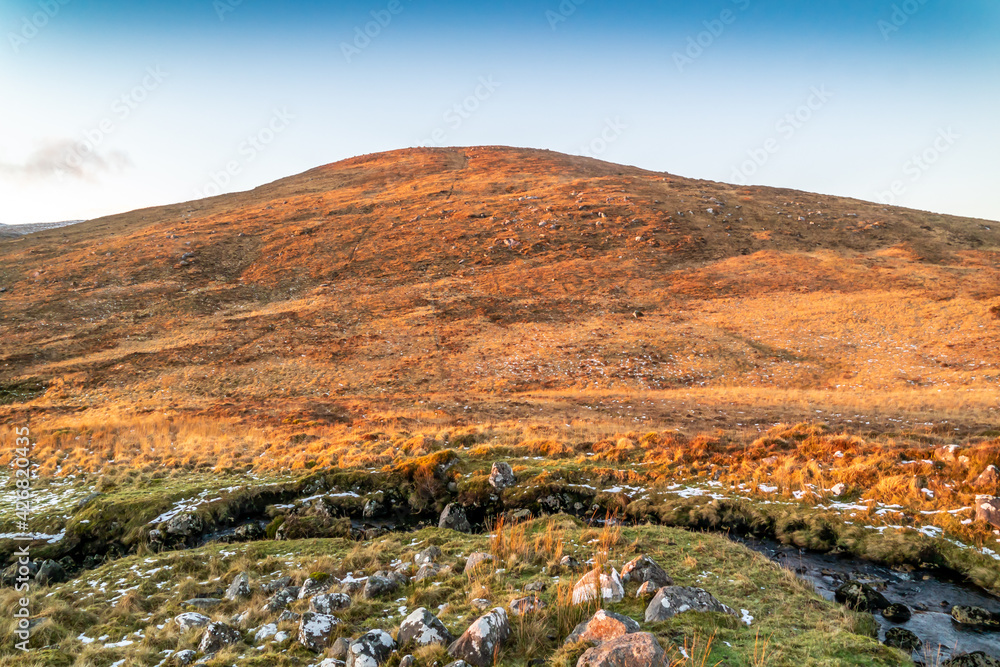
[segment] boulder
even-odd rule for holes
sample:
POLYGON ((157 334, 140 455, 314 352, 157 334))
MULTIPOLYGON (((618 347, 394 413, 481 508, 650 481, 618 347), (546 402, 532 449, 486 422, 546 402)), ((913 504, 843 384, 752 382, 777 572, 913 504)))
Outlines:
POLYGON ((672 579, 661 566, 646 555, 642 555, 627 563, 621 571, 621 578, 624 583, 634 582, 639 584, 652 583, 658 588, 675 584, 672 579))
POLYGON ((597 611, 592 618, 577 625, 564 642, 568 644, 580 641, 587 641, 599 643, 616 639, 627 634, 639 632, 641 628, 638 622, 628 617, 601 609, 597 611))
POLYGON ((990 464, 986 468, 975 480, 974 485, 979 489, 995 493, 1000 482, 1000 473, 994 464, 990 464))
POLYGON ((653 634, 646 632, 637 632, 604 642, 588 650, 582 655, 577 663, 577 667, 668 667, 668 662, 664 652, 653 634))
POLYGON ((482 598, 478 598, 473 600, 472 600, 470 604, 474 611, 482 612, 489 608, 493 605, 490 600, 482 598))
POLYGON ((363 591, 369 577, 353 577, 350 573, 341 581, 340 588, 340 592, 350 595, 363 591))
POLYGON ((524 586, 524 590, 528 592, 543 592, 546 590, 547 586, 546 582, 542 581, 534 581, 530 582, 524 586))
POLYGON ((888 646, 899 649, 907 653, 911 653, 920 650, 922 646, 922 642, 912 631, 899 627, 891 627, 886 632, 885 639, 883 643, 888 646))
POLYGON ((450 568, 442 567, 434 563, 424 563, 413 577, 414 581, 422 581, 426 579, 432 579, 436 577, 446 570, 450 570, 450 568))
POLYGON ((491 554, 483 552, 474 552, 467 557, 464 573, 467 574, 475 570, 484 563, 493 561, 493 557, 491 554))
POLYGON ((889 606, 889 602, 883 595, 867 584, 852 580, 846 582, 835 590, 835 599, 849 608, 861 612, 871 612, 884 609, 889 606))
POLYGON ((326 614, 349 608, 351 604, 351 597, 342 593, 337 593, 329 594, 325 593, 311 597, 309 603, 309 609, 315 613, 326 614))
POLYGON ((291 583, 291 577, 287 576, 284 576, 261 586, 262 592, 269 595, 272 595, 285 588, 289 587, 291 583))
POLYGON ((636 593, 636 598, 646 599, 650 599, 656 594, 660 587, 657 586, 651 582, 644 582, 639 588, 636 593))
POLYGON ((473 622, 460 638, 449 646, 448 653, 456 659, 463 660, 473 667, 488 667, 493 665, 495 656, 499 654, 512 633, 506 612, 502 607, 496 607, 473 622))
POLYGON ((958 445, 948 445, 940 447, 935 450, 935 457, 939 460, 945 462, 957 462, 957 453, 960 448, 958 445))
POLYGON ((616 603, 624 598, 624 587, 618 572, 612 567, 611 575, 605 574, 596 570, 592 570, 582 577, 574 586, 572 594, 572 604, 580 604, 595 599, 599 596, 603 599, 616 603))
POLYGON ((249 582, 249 575, 245 572, 240 572, 233 580, 225 594, 225 599, 232 601, 251 596, 249 582))
POLYGON ((955 622, 961 625, 986 630, 1000 630, 1000 615, 989 611, 979 607, 971 606, 954 606, 951 611, 951 616, 955 622))
POLYGON ((282 611, 277 620, 279 622, 299 622, 302 615, 298 613, 292 611, 288 609, 282 611))
POLYGON ((319 594, 327 592, 330 588, 332 584, 337 583, 335 579, 332 582, 330 578, 318 577, 310 577, 304 582, 299 591, 298 595, 298 599, 307 599, 319 594))
POLYGON ((194 661, 197 656, 197 652, 190 649, 186 649, 175 653, 171 656, 173 665, 184 666, 190 664, 194 661))
POLYGON ((254 636, 255 643, 260 643, 275 636, 278 631, 276 623, 268 623, 257 629, 254 636))
POLYGON ((415 659, 413 655, 405 655, 400 661, 398 667, 415 667, 415 659))
POLYGON ((572 570, 578 570, 581 566, 580 562, 576 559, 569 555, 565 555, 560 559, 559 566, 572 570))
POLYGON ((441 549, 436 546, 430 546, 417 554, 414 558, 414 563, 419 567, 430 563, 434 563, 443 555, 441 549))
POLYGON ((995 527, 1000 527, 1000 498, 988 495, 977 495, 975 501, 975 519, 983 521, 995 527))
POLYGON ((63 567, 57 562, 53 560, 45 560, 38 569, 34 579, 36 584, 43 585, 49 585, 59 583, 66 579, 66 573, 63 567))
POLYGON ((445 667, 471 667, 468 663, 463 660, 456 660, 445 665, 445 667))
POLYGON ((204 529, 204 524, 203 520, 199 515, 191 513, 179 513, 167 521, 165 528, 166 533, 181 539, 189 539, 201 534, 204 529))
POLYGON ((645 613, 645 622, 653 622, 667 620, 677 614, 689 611, 723 613, 738 617, 740 616, 735 610, 717 600, 708 592, 700 588, 677 586, 668 586, 660 589, 649 603, 645 613))
POLYGON ((271 597, 265 606, 265 611, 276 613, 282 610, 297 598, 298 591, 298 587, 289 587, 280 590, 271 597))
POLYGON ((301 616, 297 638, 299 643, 313 651, 319 652, 330 646, 332 633, 336 625, 340 623, 339 619, 331 615, 307 612, 301 616))
POLYGON ((843 496, 847 489, 846 485, 843 483, 836 483, 830 490, 831 494, 836 497, 840 497, 843 496))
POLYGON ((198 647, 200 652, 207 655, 216 653, 227 646, 238 643, 242 640, 242 636, 239 631, 225 624, 217 622, 212 622, 206 628, 198 647))
POLYGON ((199 628, 207 626, 211 621, 210 617, 194 612, 186 612, 175 617, 174 620, 181 632, 185 632, 193 628, 199 628))
POLYGON ((980 651, 959 655, 940 663, 942 667, 1000 667, 1000 659, 991 657, 980 651))
POLYGON ((210 609, 220 604, 223 600, 216 598, 194 598, 184 601, 183 605, 192 606, 201 609, 210 609))
POLYGON ((328 654, 334 659, 342 663, 346 663, 349 648, 351 643, 351 639, 347 637, 339 637, 333 644, 328 654))
POLYGON ((266 537, 266 530, 258 521, 253 521, 237 527, 234 531, 232 537, 233 541, 243 542, 261 540, 266 537))
POLYGON ((465 533, 471 532, 471 525, 468 520, 464 509, 461 505, 454 503, 450 503, 444 509, 440 516, 439 523, 439 528, 446 528, 465 533))
POLYGON ((516 484, 516 479, 510 465, 505 462, 495 462, 492 467, 488 480, 490 485, 499 490, 511 487, 516 484))
POLYGON ((516 599, 510 602, 509 606, 512 614, 516 616, 523 616, 529 613, 542 609, 545 605, 537 595, 532 595, 516 599))
POLYGON ((434 644, 440 644, 446 646, 452 643, 455 639, 440 620, 426 609, 421 607, 414 611, 405 618, 400 626, 397 637, 397 641, 400 647, 422 647, 434 644))
POLYGON ((387 632, 380 630, 372 630, 351 642, 348 649, 346 667, 377 667, 385 662, 396 648, 396 643, 387 632))
POLYGON ((393 594, 402 586, 401 581, 395 577, 387 576, 388 573, 377 574, 370 576, 364 586, 362 593, 362 597, 366 599, 372 599, 393 594))
POLYGON ((910 620, 911 616, 911 611, 906 605, 899 603, 892 603, 882 610, 882 616, 887 620, 894 623, 904 623, 910 620))

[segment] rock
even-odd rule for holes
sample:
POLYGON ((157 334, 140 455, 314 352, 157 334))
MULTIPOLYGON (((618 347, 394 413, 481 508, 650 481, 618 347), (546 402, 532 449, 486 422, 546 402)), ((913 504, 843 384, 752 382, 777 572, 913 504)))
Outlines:
POLYGON ((890 603, 883 595, 867 584, 851 580, 844 583, 835 590, 835 600, 856 611, 869 612, 885 609, 890 603))
POLYGON ((911 616, 911 611, 906 605, 899 603, 892 603, 882 610, 882 616, 887 620, 894 623, 904 623, 910 620, 911 616))
POLYGON ((275 636, 278 631, 276 623, 267 623, 256 630, 254 637, 255 643, 260 643, 275 636))
POLYGON ((624 587, 618 572, 613 567, 610 575, 602 573, 596 570, 592 570, 585 575, 574 585, 572 597, 572 604, 580 604, 595 599, 599 594, 602 599, 617 602, 624 598, 624 587))
POLYGON ((469 574, 484 563, 493 561, 493 557, 491 554, 482 552, 473 552, 467 559, 464 571, 465 574, 469 574))
POLYGON ((166 523, 165 530, 166 533, 184 539, 188 539, 200 534, 204 528, 204 523, 202 519, 199 515, 190 513, 180 513, 173 517, 166 523))
POLYGON ((975 480, 974 485, 978 488, 992 492, 996 492, 998 484, 1000 484, 1000 473, 994 464, 990 464, 986 468, 975 480))
POLYGON ((474 611, 480 612, 484 611, 492 606, 492 604, 490 600, 482 598, 473 599, 470 603, 474 611))
POLYGON ((511 487, 516 484, 516 479, 510 465, 505 462, 495 462, 492 467, 488 480, 490 485, 499 490, 511 487))
POLYGON ((271 595, 289 586, 291 582, 291 577, 287 576, 282 576, 274 581, 266 584, 261 587, 262 592, 266 594, 271 595))
POLYGON ((690 611, 723 613, 739 617, 736 611, 719 601, 704 589, 679 586, 668 586, 660 589, 649 603, 645 613, 645 622, 652 622, 670 619, 677 614, 690 611))
POLYGON ((377 667, 387 660, 396 647, 396 643, 389 634, 381 630, 374 630, 366 633, 351 643, 348 649, 346 667, 377 667))
POLYGON ((888 646, 899 649, 907 653, 911 653, 919 650, 922 646, 922 642, 912 631, 899 627, 893 627, 888 629, 883 643, 888 646))
POLYGON ((434 563, 443 555, 441 549, 436 546, 431 546, 418 553, 414 558, 414 563, 419 567, 430 563, 434 563))
POLYGON ((340 586, 341 592, 350 595, 363 591, 369 577, 363 577, 355 578, 349 574, 349 575, 342 580, 340 586))
POLYGON ((977 495, 975 501, 975 519, 984 521, 995 527, 1000 527, 1000 498, 988 495, 977 495))
POLYGON ((444 666, 446 667, 472 667, 468 663, 463 660, 458 660, 451 662, 444 666))
POLYGON ((639 588, 636 593, 636 598, 646 599, 650 599, 656 594, 659 589, 656 585, 651 582, 644 582, 639 588))
POLYGON ((1000 667, 1000 659, 991 657, 980 651, 969 654, 962 654, 940 663, 942 667, 1000 667))
POLYGON ((309 577, 303 584, 298 594, 298 599, 307 599, 319 594, 327 592, 330 588, 332 583, 337 583, 335 580, 331 582, 329 578, 315 577, 309 577))
POLYGON ((670 586, 674 584, 672 578, 654 561, 645 555, 641 555, 624 566, 621 572, 622 581, 626 583, 633 582, 640 584, 650 582, 658 588, 665 586, 670 586))
POLYGON ((190 649, 175 652, 172 657, 173 664, 180 666, 184 666, 193 662, 197 656, 197 652, 190 649))
POLYGON ((331 642, 331 635, 336 625, 340 623, 339 619, 331 615, 308 612, 301 616, 297 638, 299 643, 313 651, 319 652, 327 648, 331 642))
POLYGON ((954 606, 951 611, 951 615, 954 621, 962 625, 979 629, 1000 630, 1000 614, 996 614, 982 608, 973 606, 954 606))
POLYGON ((946 446, 940 447, 935 450, 935 455, 938 460, 946 462, 957 462, 957 453, 960 449, 958 445, 948 445, 946 446))
POLYGON ((59 563, 53 560, 45 560, 38 569, 34 579, 37 584, 42 585, 49 585, 62 582, 66 577, 65 571, 59 563))
POLYGON ((588 650, 582 655, 577 663, 577 667, 668 667, 668 663, 663 650, 652 633, 645 632, 636 632, 605 642, 588 650))
POLYGON ((414 581, 422 581, 426 579, 431 579, 436 577, 448 568, 444 568, 434 563, 426 563, 422 565, 414 576, 414 581))
POLYGON ((455 639, 440 620, 426 609, 421 607, 412 612, 401 623, 397 637, 397 641, 400 647, 422 647, 434 644, 440 644, 446 646, 452 643, 455 639))
POLYGON ((209 609, 215 607, 223 601, 217 598, 193 598, 184 601, 183 605, 192 606, 201 609, 209 609))
POLYGON ((349 608, 351 604, 351 597, 342 593, 335 593, 333 594, 320 594, 312 597, 309 602, 309 609, 315 613, 330 614, 333 612, 349 608))
POLYGON ((439 528, 446 528, 465 533, 471 532, 471 526, 466 516, 465 510, 462 506, 455 503, 450 503, 444 509, 440 516, 439 523, 439 528))
POLYGON ((599 643, 619 638, 627 634, 639 632, 641 628, 638 622, 628 617, 601 609, 597 611, 592 618, 577 625, 564 642, 568 644, 580 641, 589 641, 599 643))
POLYGON ((301 618, 301 614, 286 609, 281 612, 278 618, 278 622, 299 622, 301 618))
POLYGON ((297 587, 289 587, 280 590, 271 597, 265 606, 265 610, 272 613, 276 613, 283 610, 289 604, 297 598, 298 591, 297 587))
POLYGON ((547 584, 543 581, 534 581, 530 582, 524 586, 524 590, 528 592, 543 592, 547 589, 547 584))
POLYGON ((346 662, 351 639, 346 637, 339 637, 333 644, 329 653, 332 658, 341 662, 346 662))
POLYGON ((188 612, 177 615, 174 619, 181 632, 185 632, 193 628, 199 628, 207 626, 211 621, 210 617, 194 612, 188 612))
POLYGON ((289 639, 288 633, 284 631, 279 631, 274 637, 274 642, 281 643, 289 639))
POLYGON ((362 593, 362 597, 366 599, 373 599, 384 596, 390 595, 399 589, 400 585, 398 580, 390 577, 377 575, 371 575, 365 584, 362 593))
POLYGON ((831 494, 836 497, 840 497, 843 496, 847 489, 846 484, 842 483, 836 483, 830 490, 831 494))
POLYGON ((544 607, 544 602, 536 595, 519 598, 511 601, 509 605, 511 612, 516 616, 523 616, 529 613, 540 610, 544 607))
POLYGON ((362 513, 365 518, 374 518, 382 513, 382 508, 380 503, 375 498, 371 498, 366 501, 363 507, 362 513))
POLYGON ((568 555, 564 555, 560 560, 559 565, 572 570, 576 570, 580 568, 581 564, 576 559, 568 555))
POLYGON ((200 652, 207 655, 215 653, 227 646, 240 642, 242 638, 241 632, 225 624, 217 622, 213 622, 207 626, 198 647, 200 652))
POLYGON ((413 655, 406 655, 399 661, 398 667, 415 667, 415 659, 413 655))
POLYGON ((225 599, 232 601, 251 596, 251 592, 249 584, 249 575, 245 572, 240 572, 234 579, 225 593, 225 599))
POLYGON ((511 630, 506 612, 500 607, 496 607, 473 622, 460 638, 449 646, 448 653, 453 657, 466 662, 473 667, 488 667, 494 664, 494 657, 504 646, 511 634, 511 630))
POLYGON ((266 537, 266 530, 258 521, 253 521, 237 527, 234 531, 232 537, 233 541, 243 542, 261 540, 266 537))

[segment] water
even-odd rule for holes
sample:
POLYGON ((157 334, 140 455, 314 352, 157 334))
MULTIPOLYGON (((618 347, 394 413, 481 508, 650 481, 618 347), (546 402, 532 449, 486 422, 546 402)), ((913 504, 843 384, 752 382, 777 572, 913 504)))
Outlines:
POLYGON ((993 612, 1000 611, 1000 599, 978 588, 961 582, 949 581, 933 571, 919 570, 904 572, 858 560, 804 551, 769 541, 740 540, 745 546, 765 555, 773 561, 796 572, 799 577, 813 584, 818 594, 829 600, 834 600, 834 592, 845 580, 852 579, 873 585, 891 602, 904 604, 912 610, 912 619, 905 623, 893 623, 876 614, 876 619, 880 625, 879 639, 884 640, 886 630, 895 626, 909 629, 923 641, 925 647, 911 656, 914 660, 934 664, 955 655, 980 651, 994 657, 1000 657, 1000 632, 985 632, 964 628, 953 622, 950 615, 951 608, 956 605, 978 606, 993 612))

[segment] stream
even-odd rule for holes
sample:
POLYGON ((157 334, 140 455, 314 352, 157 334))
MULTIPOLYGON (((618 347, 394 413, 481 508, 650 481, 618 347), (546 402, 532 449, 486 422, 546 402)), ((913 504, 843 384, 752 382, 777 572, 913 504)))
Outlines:
POLYGON ((793 571, 801 578, 811 583, 822 597, 832 601, 836 589, 845 581, 851 579, 872 585, 893 603, 904 603, 912 612, 912 618, 904 623, 892 623, 876 613, 876 619, 880 626, 879 639, 884 640, 886 630, 894 626, 906 628, 916 634, 924 643, 923 649, 911 655, 914 661, 932 664, 960 654, 981 651, 991 656, 1000 657, 1000 632, 986 632, 964 628, 953 622, 950 615, 951 608, 956 605, 976 606, 995 612, 1000 611, 1000 599, 971 585, 942 578, 940 574, 929 570, 900 571, 858 560, 805 551, 771 541, 739 540, 745 546, 764 555, 774 562, 793 571))

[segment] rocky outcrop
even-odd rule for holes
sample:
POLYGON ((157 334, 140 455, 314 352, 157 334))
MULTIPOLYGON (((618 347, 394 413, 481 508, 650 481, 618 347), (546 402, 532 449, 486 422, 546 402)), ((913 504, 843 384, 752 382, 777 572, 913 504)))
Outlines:
POLYGON ((648 605, 645 614, 645 622, 663 621, 671 618, 677 614, 689 611, 723 613, 739 617, 735 610, 717 600, 708 591, 698 588, 678 586, 668 586, 660 589, 648 605))
POLYGON ((419 608, 405 618, 400 626, 397 638, 399 647, 421 647, 435 644, 450 645, 455 639, 440 620, 425 608, 419 608))
POLYGON ((852 580, 844 583, 835 590, 835 600, 856 611, 865 612, 872 612, 887 608, 890 603, 883 595, 867 584, 852 580))
POLYGON ((466 662, 473 667, 488 667, 494 664, 494 659, 506 643, 510 636, 511 630, 506 612, 503 608, 497 607, 478 619, 463 633, 461 637, 449 646, 448 653, 453 657, 466 662))
POLYGON ((618 571, 612 568, 611 573, 607 574, 593 570, 582 577, 574 586, 572 594, 572 604, 579 604, 599 598, 612 602, 617 602, 622 600, 624 596, 624 586, 618 571))
POLYGON ((454 503, 450 503, 445 507, 440 516, 438 528, 446 528, 465 533, 471 532, 471 525, 467 518, 465 510, 461 505, 454 503))
POLYGON ((621 577, 624 583, 634 582, 640 584, 651 583, 657 587, 670 586, 674 584, 672 579, 661 566, 646 555, 642 555, 629 562, 622 568, 621 577))
POLYGON ((668 667, 668 662, 662 648, 653 634, 646 632, 638 632, 629 634, 600 644, 588 650, 582 655, 577 663, 577 667, 668 667))
POLYGON ((566 644, 581 641, 587 641, 599 643, 616 639, 627 634, 639 632, 641 628, 638 622, 628 617, 601 609, 597 611, 592 618, 577 625, 565 641, 566 644))

